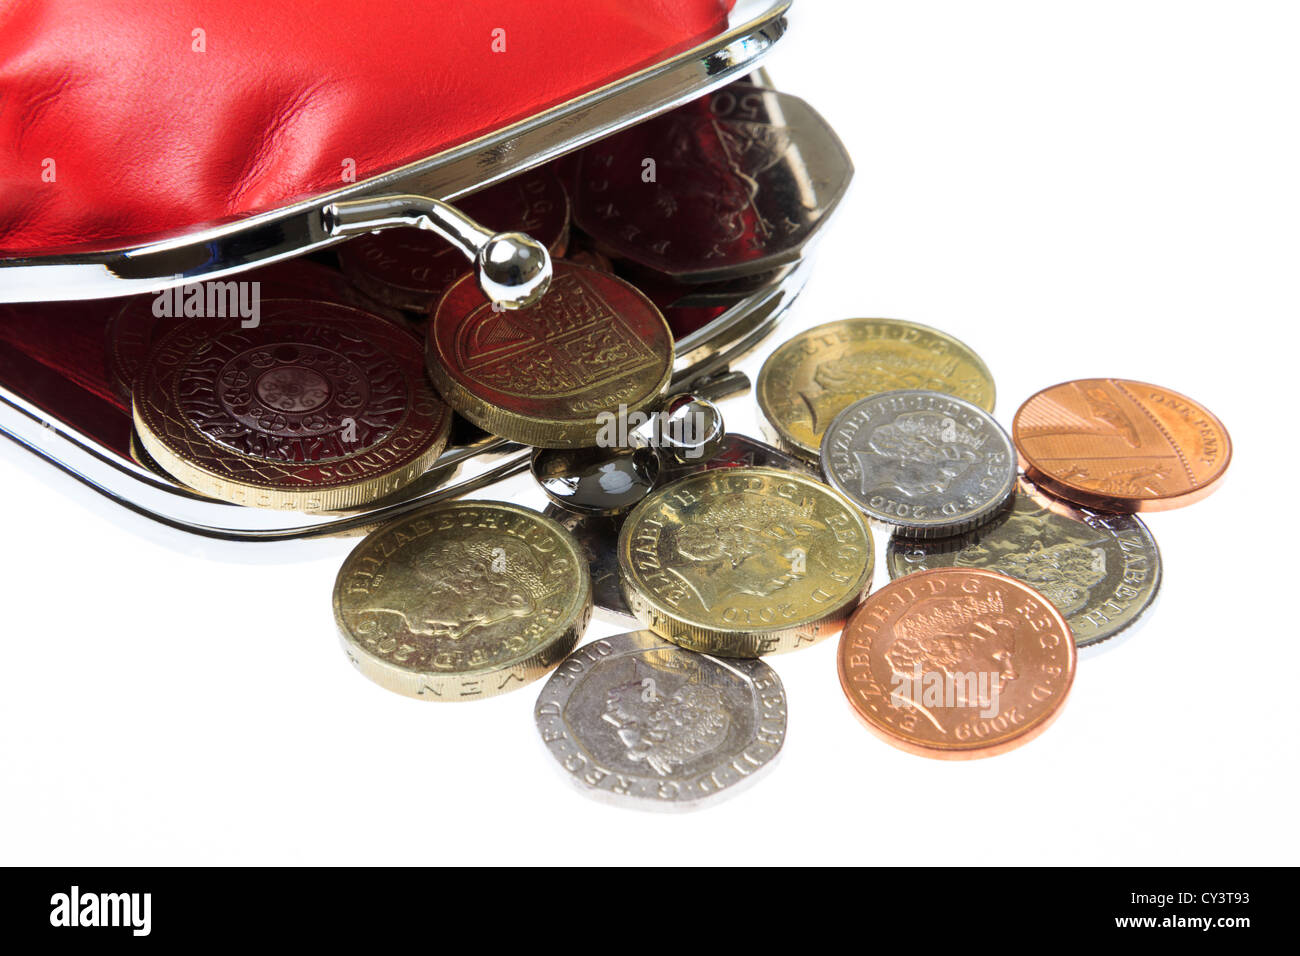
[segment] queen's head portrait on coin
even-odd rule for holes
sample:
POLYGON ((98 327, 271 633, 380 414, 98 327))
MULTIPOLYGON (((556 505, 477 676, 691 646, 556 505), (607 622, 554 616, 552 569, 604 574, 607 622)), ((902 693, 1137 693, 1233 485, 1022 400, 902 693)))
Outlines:
POLYGON ((1161 582, 1161 558, 1156 542, 1141 520, 1131 515, 1102 512, 1076 507, 1045 494, 1021 478, 1013 506, 973 532, 950 538, 926 540, 891 537, 887 550, 887 564, 891 579, 935 567, 978 567, 1001 572, 1032 585, 1066 616, 1079 647, 1100 643, 1133 625, 1154 602, 1161 582))
POLYGON ((1011 577, 985 569, 941 568, 916 573, 895 581, 868 598, 847 624, 839 646, 838 667, 842 688, 859 719, 883 740, 912 753, 947 759, 968 759, 996 754, 1023 744, 1044 730, 1057 716, 1073 683, 1077 654, 1068 625, 1059 611, 1040 593, 1011 577))
POLYGON ((780 679, 769 666, 757 660, 726 660, 686 651, 645 630, 599 639, 578 649, 559 666, 544 686, 535 707, 535 722, 548 748, 573 781, 589 793, 607 801, 653 809, 685 809, 736 791, 770 766, 782 748, 786 727, 786 700, 780 679))
POLYGON ((899 390, 861 399, 844 408, 831 423, 822 439, 821 469, 828 482, 852 499, 867 515, 910 537, 948 536, 974 527, 996 514, 1012 494, 1016 478, 1016 458, 1009 438, 986 411, 960 399, 927 390, 899 390))
POLYGON ((804 331, 777 347, 764 362, 755 389, 766 429, 780 445, 809 460, 817 461, 823 434, 834 417, 852 402, 867 396, 900 389, 935 390, 964 399, 991 412, 996 392, 991 374, 980 358, 964 343, 940 331, 918 324, 894 319, 854 318, 826 323, 804 331))
POLYGON ((871 534, 859 511, 840 495, 810 477, 773 468, 743 467, 707 471, 688 476, 648 496, 627 518, 620 533, 618 552, 624 591, 633 613, 659 634, 689 649, 738 658, 797 648, 835 632, 869 587, 873 560, 871 534))
POLYGON ((465 700, 501 693, 537 679, 573 648, 591 616, 592 598, 587 562, 571 535, 555 521, 519 506, 498 502, 462 501, 433 505, 379 528, 357 546, 341 568, 333 591, 335 615, 348 658, 369 678, 393 691, 425 700, 465 700))
POLYGON ((543 611, 558 585, 544 574, 542 557, 517 540, 453 540, 431 541, 428 547, 412 554, 408 563, 396 566, 376 586, 372 600, 357 610, 378 619, 387 616, 414 635, 445 639, 456 642, 469 641, 498 624, 529 617, 543 611), (490 574, 494 564, 509 569, 509 574, 490 574))

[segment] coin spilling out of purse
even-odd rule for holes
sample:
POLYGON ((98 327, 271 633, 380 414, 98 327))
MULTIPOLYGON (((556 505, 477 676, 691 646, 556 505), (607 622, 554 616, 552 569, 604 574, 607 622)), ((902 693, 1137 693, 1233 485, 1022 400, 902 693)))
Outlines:
POLYGON ((332 605, 346 658, 376 685, 424 701, 468 701, 507 693, 546 677, 534 709, 535 726, 564 774, 586 793, 631 807, 704 806, 751 783, 774 765, 786 738, 787 694, 767 655, 798 651, 839 634, 836 669, 849 709, 874 734, 908 753, 959 760, 1006 752, 1041 734, 1060 713, 1075 681, 1079 651, 1130 629, 1154 604, 1162 578, 1160 551, 1138 513, 1190 505, 1221 485, 1232 453, 1225 427, 1201 404, 1165 387, 1106 377, 1056 384, 1026 399, 1006 430, 994 416, 994 376, 973 348, 936 328, 891 318, 842 318, 799 333, 769 352, 754 391, 767 441, 726 431, 724 402, 749 381, 726 367, 682 371, 678 343, 734 306, 780 288, 843 194, 853 168, 829 126, 801 100, 742 81, 468 197, 460 206, 491 230, 528 232, 556 258, 550 287, 533 306, 507 311, 488 301, 462 258, 432 234, 393 229, 342 244, 335 261, 290 262, 247 274, 263 294, 257 322, 159 316, 146 299, 130 300, 110 319, 106 359, 114 389, 132 402, 133 452, 142 466, 206 497, 259 507, 328 513, 434 487, 456 468, 437 464, 450 441, 462 457, 515 446, 550 503, 543 513, 509 502, 445 496, 378 525, 354 547, 337 574, 332 605), (593 612, 627 632, 581 645, 593 612), (889 582, 876 591, 874 529, 884 537, 889 582))

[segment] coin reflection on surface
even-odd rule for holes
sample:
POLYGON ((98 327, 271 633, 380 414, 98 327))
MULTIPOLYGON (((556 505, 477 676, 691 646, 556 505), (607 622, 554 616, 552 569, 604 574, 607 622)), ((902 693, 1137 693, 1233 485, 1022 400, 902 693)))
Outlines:
POLYGON ((795 260, 841 199, 854 172, 851 161, 835 133, 815 110, 797 97, 747 86, 725 87, 597 142, 579 152, 573 194, 574 222, 612 253, 684 282, 718 282, 770 271, 795 260), (644 178, 646 157, 656 158, 655 175, 650 181, 644 178))
POLYGON ((531 459, 531 467, 534 478, 553 502, 569 510, 590 515, 621 515, 645 498, 656 484, 661 470, 659 453, 647 445, 625 448, 555 449, 535 449, 531 459))

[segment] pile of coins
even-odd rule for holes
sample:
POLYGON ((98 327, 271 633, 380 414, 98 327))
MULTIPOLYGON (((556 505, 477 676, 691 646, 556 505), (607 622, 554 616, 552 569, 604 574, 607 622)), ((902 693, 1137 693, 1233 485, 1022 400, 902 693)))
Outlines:
POLYGON ((1044 390, 1020 407, 1010 437, 990 416, 994 384, 984 364, 964 344, 926 327, 896 320, 852 319, 812 328, 774 350, 760 371, 758 399, 774 445, 732 433, 707 460, 670 465, 633 507, 593 516, 553 506, 544 516, 504 503, 454 503, 433 507, 380 530, 357 547, 339 575, 334 605, 349 655, 363 672, 386 687, 424 699, 471 699, 510 690, 555 669, 536 701, 535 725, 558 762, 580 787, 598 797, 639 806, 692 806, 753 781, 781 750, 788 705, 780 679, 759 657, 798 649, 840 632, 838 678, 853 711, 870 730, 897 747, 925 756, 962 759, 998 754, 1033 739, 1057 717, 1074 682, 1078 648, 1103 641, 1131 625, 1153 603, 1161 577, 1159 551, 1136 511, 1173 507, 1205 494, 1222 480, 1231 453, 1226 430, 1208 411, 1170 390, 1123 380, 1083 380, 1044 390), (575 647, 593 604, 634 617, 645 628, 575 647), (891 583, 872 594, 872 522, 891 531, 886 552, 891 583))
POLYGON ((307 262, 264 274, 270 295, 255 326, 194 317, 163 324, 130 303, 112 327, 108 362, 130 397, 141 460, 203 496, 255 506, 329 512, 375 502, 425 478, 447 444, 531 446, 532 472, 552 502, 544 514, 501 500, 441 500, 377 527, 347 557, 334 584, 333 609, 348 659, 381 687, 424 701, 468 701, 508 692, 550 674, 535 704, 535 725, 560 766, 587 793, 635 806, 686 807, 735 791, 770 766, 784 743, 788 706, 780 678, 760 657, 797 650, 839 633, 838 679, 854 713, 889 744, 932 757, 984 757, 1027 742, 1057 716, 1074 681, 1078 648, 1115 636, 1148 609, 1160 585, 1160 553, 1137 512, 1189 504, 1219 484, 1231 458, 1227 431, 1204 407, 1167 389, 1113 378, 1068 382, 1033 395, 1017 412, 1010 435, 993 419, 994 385, 989 369, 964 343, 931 328, 893 319, 846 319, 807 330, 772 351, 755 385, 769 441, 727 432, 714 400, 748 385, 743 374, 720 372, 682 392, 674 376, 675 344, 730 305, 782 281, 843 191, 852 169, 832 133, 803 102, 743 81, 473 197, 463 206, 492 229, 529 231, 557 256, 551 288, 528 309, 497 309, 439 241, 408 229, 365 237, 342 246, 337 270, 307 262), (638 623, 640 629, 578 646, 596 607, 638 623), (890 533, 885 562, 892 582, 874 593, 874 526, 890 533))

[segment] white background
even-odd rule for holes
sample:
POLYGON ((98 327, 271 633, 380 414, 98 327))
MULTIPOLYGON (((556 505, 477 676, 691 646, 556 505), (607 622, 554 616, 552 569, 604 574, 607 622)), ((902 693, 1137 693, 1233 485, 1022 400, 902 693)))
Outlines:
MULTIPOLYGON (((1148 519, 1165 557, 1162 600, 1133 637, 1085 654, 1061 720, 1027 747, 993 759, 951 764, 897 752, 859 726, 836 684, 834 640, 770 661, 784 679, 792 713, 781 763, 753 789, 694 815, 656 815, 607 807, 580 796, 555 770, 532 725, 537 684, 501 698, 457 706, 418 703, 377 688, 353 671, 336 642, 330 588, 351 540, 267 551, 154 536, 9 443, 0 443, 0 481, 8 511, 0 562, 0 781, 0 862, 57 864, 298 862, 351 863, 1296 863, 1297 628, 1295 621, 1295 422, 1297 289, 1300 65, 1294 4, 1257 2, 800 3, 769 67, 778 85, 811 101, 840 133, 857 165, 856 183, 822 242, 813 279, 783 329, 742 366, 753 374, 776 343, 810 324, 856 315, 908 318, 944 329, 976 348, 996 375, 1002 424, 1035 389, 1076 376, 1122 376, 1158 382, 1200 399, 1230 427, 1236 451, 1229 482, 1206 502, 1148 519)), ((730 428, 756 434, 752 397, 727 402, 730 428)), ((541 498, 521 479, 508 493, 535 505, 541 498)))

